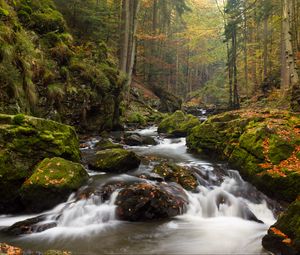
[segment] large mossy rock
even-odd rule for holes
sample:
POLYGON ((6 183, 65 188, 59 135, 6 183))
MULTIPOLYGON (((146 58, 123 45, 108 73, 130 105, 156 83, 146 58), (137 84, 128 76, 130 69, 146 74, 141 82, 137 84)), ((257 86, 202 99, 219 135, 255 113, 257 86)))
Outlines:
POLYGON ((168 116, 162 120, 158 127, 158 132, 160 133, 164 133, 175 137, 179 137, 186 136, 189 130, 201 123, 200 122, 198 118, 190 114, 186 114, 181 111, 176 111, 176 112, 169 116, 168 116))
POLYGON ((134 184, 128 187, 121 190, 117 197, 116 202, 117 207, 116 212, 118 218, 122 220, 131 221, 146 221, 162 219, 166 219, 182 214, 186 212, 187 204, 188 199, 183 189, 179 186, 164 184, 159 184, 142 183, 138 184, 134 184))
POLYGON ((263 239, 262 243, 265 248, 275 254, 295 255, 299 254, 300 248, 300 201, 298 200, 291 204, 288 208, 286 212, 281 215, 275 225, 270 228, 267 235, 263 239))
POLYGON ((0 205, 0 213, 7 213, 22 209, 24 206, 20 200, 19 191, 24 181, 32 175, 35 165, 45 158, 60 157, 75 161, 80 161, 79 142, 74 128, 53 121, 32 117, 21 115, 8 115, 0 114, 0 178, 1 182, 0 193, 1 200, 0 205))
POLYGON ((22 199, 26 206, 31 212, 36 211, 40 211, 49 209, 61 202, 65 201, 70 194, 80 188, 88 178, 88 174, 82 165, 60 158, 46 158, 36 166, 32 175, 23 184, 20 191, 22 199))
POLYGON ((116 149, 108 149, 100 151, 98 151, 94 157, 90 160, 89 165, 93 170, 106 172, 119 173, 123 173, 131 170, 138 167, 141 161, 139 157, 133 152, 128 150, 115 148, 116 149))
POLYGON ((198 185, 197 179, 191 170, 187 168, 171 163, 167 162, 166 162, 164 162, 154 167, 153 172, 160 175, 160 176, 164 178, 165 181, 170 182, 174 182, 179 184, 184 188, 187 190, 192 190, 192 191, 196 189, 198 185))
POLYGON ((195 151, 218 155, 225 159, 229 160, 232 165, 237 168, 246 179, 250 181, 263 191, 272 197, 289 202, 293 202, 300 193, 300 173, 299 169, 300 161, 300 116, 284 111, 274 111, 266 110, 264 111, 237 111, 229 112, 214 116, 210 118, 205 122, 192 129, 187 139, 187 144, 189 148, 195 151))

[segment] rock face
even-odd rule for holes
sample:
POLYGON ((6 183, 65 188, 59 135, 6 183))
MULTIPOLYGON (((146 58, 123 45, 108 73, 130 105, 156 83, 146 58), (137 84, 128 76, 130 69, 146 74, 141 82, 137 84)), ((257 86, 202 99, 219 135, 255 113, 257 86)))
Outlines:
POLYGON ((165 181, 170 182, 174 182, 179 184, 184 188, 187 190, 195 190, 198 185, 197 179, 196 178, 190 170, 186 168, 172 163, 164 162, 154 167, 153 172, 163 177, 165 181))
POLYGON ((26 179, 30 177, 34 170, 34 166, 46 157, 61 157, 69 160, 76 161, 80 160, 79 142, 75 131, 72 127, 60 124, 53 121, 37 118, 21 115, 6 115, 0 114, 0 178, 1 182, 0 193, 1 200, 0 205, 0 213, 8 213, 22 209, 24 205, 21 200, 20 193, 20 189, 26 179))
POLYGON ((187 139, 187 144, 189 148, 195 151, 200 152, 212 153, 229 160, 232 165, 240 170, 241 174, 260 189, 272 197, 289 202, 293 201, 300 193, 300 174, 299 170, 300 160, 300 118, 288 112, 278 111, 270 111, 266 110, 261 112, 239 111, 229 112, 212 117, 202 124, 192 129, 187 139))
POLYGON ((80 188, 88 179, 88 175, 84 168, 81 164, 76 163, 60 158, 46 158, 36 166, 34 171, 30 178, 25 181, 21 188, 21 194, 22 200, 30 210, 32 212, 46 210, 67 199, 70 194, 80 188))
POLYGON ((175 113, 163 119, 161 123, 159 124, 158 128, 158 132, 161 133, 165 133, 171 136, 176 137, 181 137, 186 136, 188 131, 197 125, 201 123, 200 122, 198 118, 194 116, 189 114, 185 114, 181 111, 176 111, 175 113))
POLYGON ((98 171, 118 173, 123 173, 133 169, 139 166, 140 162, 140 160, 134 152, 123 149, 108 149, 106 150, 98 151, 91 161, 89 162, 89 166, 94 170, 98 171))
POLYGON ((263 246, 268 250, 276 254, 294 255, 299 254, 300 248, 300 201, 298 200, 289 206, 286 212, 281 215, 275 225, 270 228, 267 235, 263 239, 263 246))
POLYGON ((134 184, 120 191, 117 198, 116 202, 117 206, 116 213, 118 218, 122 220, 131 221, 145 221, 170 218, 184 213, 186 209, 187 202, 188 200, 184 192, 180 186, 173 185, 161 184, 139 183, 141 184, 134 184))

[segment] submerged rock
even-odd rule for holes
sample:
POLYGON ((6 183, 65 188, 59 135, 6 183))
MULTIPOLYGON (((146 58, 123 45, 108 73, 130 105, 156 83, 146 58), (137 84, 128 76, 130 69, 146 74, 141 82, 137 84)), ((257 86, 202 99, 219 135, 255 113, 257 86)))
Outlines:
POLYGON ((198 118, 190 114, 186 114, 181 111, 176 111, 175 113, 163 119, 161 123, 159 124, 158 128, 158 132, 167 134, 173 137, 182 137, 186 136, 189 130, 199 124, 200 124, 200 122, 198 118))
POLYGON ((184 191, 180 186, 164 184, 163 183, 159 184, 141 183, 139 184, 134 184, 128 187, 121 190, 117 197, 116 202, 117 207, 116 212, 118 218, 122 220, 131 221, 147 221, 152 220, 165 219, 173 217, 182 214, 186 212, 186 208, 188 201, 188 199, 184 191))
POLYGON ((53 159, 46 158, 36 166, 34 171, 30 178, 26 180, 22 186, 20 191, 22 200, 26 205, 30 212, 47 210, 59 203, 65 201, 70 194, 80 188, 88 179, 88 175, 84 168, 81 164, 76 163, 60 158, 51 158, 53 159))
POLYGON ((24 204, 22 204, 19 191, 24 181, 32 175, 35 165, 47 157, 61 157, 69 160, 76 161, 80 160, 79 142, 74 128, 69 126, 52 121, 23 115, 8 115, 0 114, 0 179, 1 183, 0 190, 0 214, 15 212, 24 208, 24 204))
POLYGON ((98 171, 118 173, 123 173, 138 167, 140 163, 140 159, 134 152, 123 149, 106 149, 108 150, 98 151, 96 154, 93 158, 89 163, 89 165, 93 170, 98 171))
POLYGON ((300 201, 298 199, 290 205, 285 213, 281 214, 278 220, 269 230, 267 235, 263 239, 262 243, 264 248, 276 254, 294 255, 299 254, 300 248, 300 201))
POLYGON ((164 178, 165 181, 170 182, 175 182, 179 184, 184 188, 187 190, 195 190, 198 185, 197 178, 196 178, 191 170, 185 167, 180 166, 169 162, 164 162, 154 167, 153 172, 160 175, 160 176, 164 178))
POLYGON ((57 226, 57 222, 49 222, 45 223, 46 216, 45 215, 41 215, 33 218, 27 219, 23 221, 18 222, 7 228, 3 230, 2 231, 10 235, 20 235, 36 233, 42 232, 48 229, 53 228, 57 226))

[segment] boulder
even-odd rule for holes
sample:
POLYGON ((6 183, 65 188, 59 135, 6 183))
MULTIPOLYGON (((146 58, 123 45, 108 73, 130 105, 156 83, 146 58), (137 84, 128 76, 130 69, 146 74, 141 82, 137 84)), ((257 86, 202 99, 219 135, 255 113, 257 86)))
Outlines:
POLYGON ((160 175, 160 176, 164 178, 165 181, 170 182, 175 182, 179 184, 184 188, 187 190, 194 190, 197 188, 198 184, 197 179, 191 170, 185 167, 180 166, 172 163, 166 162, 164 162, 154 167, 153 172, 160 175))
POLYGON ((187 204, 188 199, 183 189, 180 186, 164 184, 139 183, 141 184, 134 184, 128 187, 121 190, 117 197, 116 202, 117 207, 116 212, 117 217, 121 220, 132 221, 146 221, 163 219, 167 219, 182 214, 186 212, 187 204))
POLYGON ((190 114, 186 114, 181 111, 177 111, 173 114, 168 116, 162 120, 158 127, 158 132, 167 134, 173 137, 183 137, 187 135, 188 131, 199 124, 200 124, 200 122, 198 118, 190 114))
POLYGON ((112 140, 111 139, 103 138, 96 144, 95 148, 98 150, 114 149, 117 148, 123 148, 123 146, 119 144, 112 142, 112 140))
POLYGON ((135 146, 152 145, 156 145, 157 143, 154 138, 153 138, 149 136, 142 136, 138 134, 134 133, 135 134, 125 134, 124 141, 125 144, 131 146, 135 146))
POLYGON ((1 180, 0 194, 1 199, 0 206, 0 213, 12 213, 23 209, 23 205, 20 201, 20 189, 25 180, 31 176, 34 170, 35 165, 45 158, 59 157, 78 162, 80 159, 79 142, 74 128, 69 126, 65 125, 49 120, 26 116, 21 114, 17 115, 8 115, 0 114, 0 182, 1 180))
POLYGON ((36 166, 33 173, 23 184, 20 191, 22 201, 30 212, 41 211, 49 209, 61 202, 65 201, 71 193, 80 188, 88 179, 88 174, 82 165, 60 158, 46 158, 36 166))
POLYGON ((280 215, 278 221, 272 226, 270 228, 267 235, 264 237, 262 243, 265 249, 275 254, 279 254, 294 255, 299 254, 300 248, 300 201, 296 199, 296 201, 292 203, 284 213, 280 215))
POLYGON ((96 171, 110 172, 115 173, 123 173, 131 170, 138 167, 140 163, 140 159, 134 152, 123 149, 108 149, 106 150, 98 151, 94 157, 90 160, 89 164, 90 168, 96 171))

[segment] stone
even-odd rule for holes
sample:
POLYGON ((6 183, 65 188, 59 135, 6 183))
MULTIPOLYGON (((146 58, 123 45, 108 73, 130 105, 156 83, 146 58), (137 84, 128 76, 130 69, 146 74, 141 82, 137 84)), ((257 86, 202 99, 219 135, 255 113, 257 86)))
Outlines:
POLYGON ((21 199, 30 212, 37 212, 49 209, 66 200, 70 194, 80 188, 88 179, 88 174, 82 165, 60 158, 46 158, 36 166, 33 173, 23 184, 20 191, 21 199))
POLYGON ((285 212, 280 215, 277 222, 272 226, 270 228, 267 235, 263 239, 262 243, 265 249, 269 250, 275 254, 281 254, 294 255, 299 254, 300 246, 300 202, 298 199, 289 206, 285 212))
POLYGON ((117 207, 116 212, 117 217, 121 220, 132 221, 147 221, 163 219, 168 219, 185 213, 187 208, 188 199, 184 191, 180 186, 161 183, 159 184, 142 183, 138 184, 134 184, 121 190, 117 197, 116 202, 117 207))
POLYGON ((24 204, 21 203, 20 194, 20 189, 25 180, 31 176, 34 170, 34 166, 45 158, 60 157, 77 162, 79 162, 80 158, 79 143, 77 135, 73 127, 65 125, 49 120, 27 116, 22 114, 16 115, 10 115, 0 114, 0 182, 1 180, 0 195, 1 199, 0 206, 0 214, 17 212, 24 209, 24 204))
POLYGON ((124 173, 128 171, 132 170, 138 167, 141 161, 140 159, 134 152, 123 149, 108 149, 106 150, 98 151, 90 161, 89 164, 90 168, 96 171, 110 172, 115 173, 124 173))
POLYGON ((191 170, 185 167, 180 166, 169 162, 164 162, 154 167, 153 172, 160 175, 162 177, 163 177, 166 182, 175 182, 182 186, 184 189, 193 191, 197 188, 198 184, 197 179, 191 170))
POLYGON ((154 138, 153 138, 149 136, 143 136, 133 133, 135 134, 125 134, 124 141, 125 144, 131 146, 135 146, 152 145, 156 145, 157 143, 154 138))

